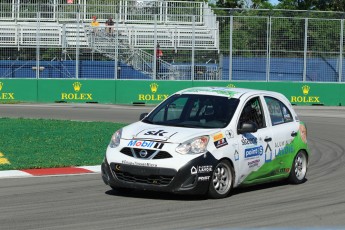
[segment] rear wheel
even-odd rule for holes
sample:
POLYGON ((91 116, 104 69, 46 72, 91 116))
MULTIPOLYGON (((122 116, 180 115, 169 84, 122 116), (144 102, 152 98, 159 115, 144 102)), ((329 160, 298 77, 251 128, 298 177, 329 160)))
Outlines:
POLYGON ((211 198, 217 199, 227 197, 229 194, 233 186, 233 182, 234 172, 233 168, 230 163, 226 160, 221 160, 216 166, 212 174, 212 177, 210 182, 208 195, 211 198))
POLYGON ((305 182, 306 179, 305 179, 307 171, 307 156, 305 151, 299 151, 297 155, 296 155, 294 159, 289 177, 289 182, 293 184, 299 184, 305 182))

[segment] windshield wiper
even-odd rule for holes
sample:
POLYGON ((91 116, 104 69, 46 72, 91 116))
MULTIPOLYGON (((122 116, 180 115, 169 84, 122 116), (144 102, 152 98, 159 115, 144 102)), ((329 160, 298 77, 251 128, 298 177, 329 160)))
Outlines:
POLYGON ((145 119, 143 120, 142 121, 142 122, 150 124, 155 124, 155 123, 149 120, 145 119))
POLYGON ((199 125, 185 124, 177 124, 175 125, 180 127, 195 128, 204 128, 204 127, 199 125))

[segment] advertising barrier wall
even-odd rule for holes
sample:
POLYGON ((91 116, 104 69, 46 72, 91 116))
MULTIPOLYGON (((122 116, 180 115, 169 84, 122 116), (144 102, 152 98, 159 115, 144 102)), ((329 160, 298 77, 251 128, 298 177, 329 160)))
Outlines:
POLYGON ((71 79, 67 80, 51 79, 40 79, 36 81, 38 84, 37 89, 38 93, 37 102, 68 102, 81 103, 85 102, 92 103, 116 103, 115 92, 115 80, 81 80, 71 79))
POLYGON ((0 103, 2 102, 6 102, 8 103, 21 101, 26 102, 36 102, 38 93, 37 86, 37 80, 25 79, 18 80, 8 79, 0 79, 0 103))
POLYGON ((341 106, 345 105, 345 84, 335 83, 283 82, 252 82, 206 81, 152 81, 130 80, 93 80, 71 79, 0 79, 0 103, 31 102, 35 102, 52 103, 56 102, 75 103, 101 103, 124 104, 146 104, 154 105, 159 103, 175 92, 182 89, 191 87, 200 86, 230 87, 269 90, 280 92, 286 96, 293 105, 312 105, 341 106))

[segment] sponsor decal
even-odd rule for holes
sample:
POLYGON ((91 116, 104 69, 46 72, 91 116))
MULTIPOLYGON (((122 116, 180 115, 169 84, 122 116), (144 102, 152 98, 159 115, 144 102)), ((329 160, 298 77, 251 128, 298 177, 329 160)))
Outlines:
POLYGON ((291 153, 295 152, 294 151, 294 147, 290 145, 288 146, 287 146, 283 148, 279 148, 278 151, 275 151, 275 156, 279 156, 284 155, 291 153))
POLYGON ((305 126, 306 125, 300 124, 299 129, 300 134, 301 138, 301 140, 305 143, 307 143, 307 130, 305 126))
POLYGON ((192 175, 200 173, 200 174, 205 173, 213 172, 212 171, 212 165, 206 165, 202 166, 196 166, 198 167, 192 166, 191 171, 191 173, 192 175))
POLYGON ((209 181, 210 177, 211 176, 200 176, 202 177, 198 177, 198 181, 209 181))
POLYGON ((260 160, 261 159, 255 159, 257 160, 249 161, 248 164, 249 168, 250 168, 254 167, 259 166, 260 160))
POLYGON ((157 90, 158 92, 159 85, 155 83, 151 83, 149 86, 151 91, 151 94, 139 94, 138 96, 138 100, 141 101, 160 101, 164 100, 170 96, 167 94, 156 94, 157 90))
POLYGON ((282 169, 278 169, 271 172, 272 177, 274 175, 275 175, 287 173, 290 173, 290 168, 280 168, 282 169))
POLYGON ((121 165, 116 164, 115 167, 116 171, 121 171, 121 165))
POLYGON ((220 148, 224 146, 228 145, 227 140, 224 138, 223 138, 219 140, 214 142, 214 144, 216 148, 220 148))
POLYGON ((15 100, 15 96, 13 92, 3 92, 2 90, 4 86, 4 83, 2 82, 0 82, 0 100, 15 100))
POLYGON ((272 150, 268 142, 265 150, 265 152, 266 156, 268 152, 272 152, 272 150))
POLYGON ((72 84, 74 91, 74 93, 68 93, 62 92, 61 95, 61 100, 82 100, 91 101, 93 100, 93 96, 92 93, 80 93, 79 91, 81 90, 82 86, 83 85, 79 82, 75 82, 72 84))
POLYGON ((144 141, 132 140, 126 145, 129 147, 136 147, 151 148, 162 149, 164 145, 164 143, 155 142, 151 141, 144 141))
POLYGON ((123 159, 122 164, 131 165, 137 166, 152 167, 157 167, 157 164, 155 164, 144 162, 146 163, 140 162, 132 162, 130 161, 124 160, 123 159))
POLYGON ((235 88, 237 87, 233 84, 229 84, 225 87, 231 88, 235 88))
POLYGON ((225 137, 224 136, 222 133, 218 133, 213 136, 214 141, 217 141, 225 137))
POLYGON ((234 155, 235 162, 236 161, 240 160, 239 159, 239 153, 236 149, 234 155))
POLYGON ((164 130, 160 130, 156 131, 149 131, 143 134, 146 135, 160 136, 164 136, 164 134, 169 133, 164 131, 164 130))
POLYGON ((257 143, 257 138, 255 137, 247 137, 242 135, 242 137, 241 141, 242 145, 250 145, 252 144, 256 145, 257 143))
POLYGON ((225 134, 228 139, 234 138, 234 132, 231 130, 227 130, 226 129, 225 134))
POLYGON ((284 147, 292 142, 292 140, 286 140, 288 141, 284 141, 276 142, 275 144, 275 148, 279 148, 284 147))
POLYGON ((306 85, 302 86, 302 92, 304 96, 291 96, 290 102, 293 103, 299 102, 300 103, 320 103, 320 97, 318 96, 308 96, 310 90, 310 86, 306 85))
POLYGON ((245 158, 257 157, 262 155, 264 151, 263 152, 263 148, 264 147, 261 146, 257 147, 245 149, 245 158))
POLYGON ((149 148, 154 147, 152 146, 156 143, 155 142, 149 141, 143 141, 131 140, 127 145, 127 146, 134 147, 144 147, 149 148))
POLYGON ((204 166, 198 166, 198 173, 208 173, 212 171, 212 166, 210 165, 206 165, 204 166))
POLYGON ((293 153, 295 152, 294 146, 290 145, 288 145, 282 148, 276 148, 273 152, 269 145, 268 144, 265 150, 265 162, 269 162, 271 161, 278 156, 280 156, 293 153))
POLYGON ((230 89, 226 91, 223 90, 225 89, 218 87, 213 87, 209 89, 207 89, 202 87, 200 88, 196 88, 184 90, 183 92, 211 92, 216 93, 221 95, 225 95, 229 97, 229 98, 233 97, 237 93, 230 90, 230 89))

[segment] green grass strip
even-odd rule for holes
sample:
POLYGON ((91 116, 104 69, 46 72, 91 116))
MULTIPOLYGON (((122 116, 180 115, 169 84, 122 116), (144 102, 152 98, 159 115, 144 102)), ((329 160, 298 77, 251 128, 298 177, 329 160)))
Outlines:
POLYGON ((8 160, 11 164, 0 164, 0 170, 14 170, 38 168, 66 167, 73 166, 99 165, 102 161, 108 144, 113 133, 120 128, 127 124, 104 122, 86 122, 57 120, 35 119, 22 119, 0 118, 0 153, 4 153, 0 157, 8 160))

